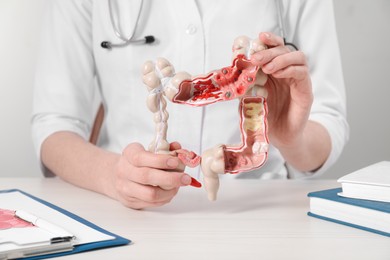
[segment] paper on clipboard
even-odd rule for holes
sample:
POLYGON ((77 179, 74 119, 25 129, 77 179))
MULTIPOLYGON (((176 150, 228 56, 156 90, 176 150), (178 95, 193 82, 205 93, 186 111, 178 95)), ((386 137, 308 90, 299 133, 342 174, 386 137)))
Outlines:
POLYGON ((30 213, 51 223, 68 231, 75 236, 70 240, 62 241, 58 242, 58 233, 49 231, 40 227, 31 225, 27 226, 11 227, 3 226, 0 230, 0 259, 10 259, 22 257, 42 255, 55 256, 70 254, 110 246, 129 244, 130 241, 104 230, 81 218, 56 206, 18 190, 11 190, 9 191, 0 191, 0 209, 3 209, 1 213, 8 212, 14 212, 21 209, 30 213))
MULTIPOLYGON (((76 236, 75 245, 80 244, 90 243, 107 240, 114 239, 114 237, 103 233, 95 229, 91 228, 84 224, 79 222, 74 219, 67 216, 45 205, 18 192, 13 192, 9 193, 0 193, 0 208, 7 209, 11 210, 22 209, 31 213, 35 215, 43 218, 55 224, 63 227, 70 232, 76 236)), ((2 232, 0 231, 0 237, 2 232)))

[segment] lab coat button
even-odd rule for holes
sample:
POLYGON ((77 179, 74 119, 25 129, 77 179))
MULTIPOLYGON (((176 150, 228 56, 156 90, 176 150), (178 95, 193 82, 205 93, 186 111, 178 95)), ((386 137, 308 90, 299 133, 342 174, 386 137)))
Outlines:
POLYGON ((192 35, 196 33, 197 31, 197 27, 195 25, 191 24, 190 23, 187 27, 186 32, 188 35, 192 35))

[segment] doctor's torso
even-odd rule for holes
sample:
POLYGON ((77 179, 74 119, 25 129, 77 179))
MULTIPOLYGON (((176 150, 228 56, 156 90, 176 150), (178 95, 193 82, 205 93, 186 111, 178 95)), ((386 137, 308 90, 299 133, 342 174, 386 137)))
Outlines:
MULTIPOLYGON (((243 34, 252 38, 258 37, 259 32, 268 31, 277 32, 277 13, 274 1, 243 0, 239 1, 210 1, 174 0, 172 1, 145 1, 140 11, 140 1, 112 1, 112 11, 114 20, 119 31, 127 37, 134 33, 134 38, 141 38, 147 35, 152 35, 157 39, 154 44, 129 45, 122 48, 104 49, 100 47, 101 41, 122 42, 115 34, 111 23, 106 1, 95 1, 92 13, 92 24, 93 54, 96 65, 96 73, 106 112, 104 126, 100 142, 103 147, 119 153, 128 143, 139 142, 147 147, 154 137, 155 127, 152 114, 148 109, 145 102, 148 92, 142 81, 142 66, 145 61, 163 57, 172 63, 176 71, 186 71, 193 75, 199 75, 217 69, 231 65, 232 45, 235 38, 243 34)), ((169 113, 167 138, 169 142, 176 141, 180 142, 182 147, 200 154, 205 150, 219 144, 235 144, 241 141, 239 127, 238 100, 213 104, 205 107, 192 107, 168 102, 167 109, 169 113)), ((271 148, 269 160, 275 161, 269 170, 280 169, 284 161, 275 149, 271 148)))

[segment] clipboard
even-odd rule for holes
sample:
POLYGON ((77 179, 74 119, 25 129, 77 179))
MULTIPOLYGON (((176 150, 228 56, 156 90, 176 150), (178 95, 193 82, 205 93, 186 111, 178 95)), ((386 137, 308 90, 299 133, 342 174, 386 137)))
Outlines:
POLYGON ((7 190, 0 190, 0 209, 1 207, 1 200, 3 196, 18 196, 25 197, 26 201, 32 201, 32 203, 38 203, 43 207, 48 207, 48 210, 52 210, 55 214, 59 214, 73 222, 79 224, 87 229, 91 232, 94 232, 103 236, 108 236, 109 238, 101 240, 90 242, 85 243, 75 244, 72 250, 67 251, 63 252, 52 253, 40 255, 24 258, 22 259, 43 259, 74 254, 92 250, 125 245, 131 243, 131 240, 117 235, 106 230, 66 210, 44 200, 18 189, 11 189, 7 190))

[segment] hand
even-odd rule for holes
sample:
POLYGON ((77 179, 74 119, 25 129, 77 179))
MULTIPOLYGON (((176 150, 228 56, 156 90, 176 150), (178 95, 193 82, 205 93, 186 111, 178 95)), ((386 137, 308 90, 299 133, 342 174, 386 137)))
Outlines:
POLYGON ((309 71, 304 53, 300 51, 292 51, 285 46, 282 38, 271 33, 260 33, 259 38, 269 48, 254 54, 251 59, 253 64, 260 65, 264 73, 268 75, 268 79, 265 86, 268 91, 267 103, 268 105, 268 128, 270 142, 280 150, 286 149, 289 150, 299 147, 303 139, 304 130, 307 123, 313 99, 312 86, 309 71))
MULTIPOLYGON (((179 158, 175 156, 167 154, 156 154, 146 151, 143 146, 137 143, 132 143, 125 148, 118 162, 115 173, 113 174, 112 183, 116 192, 114 197, 124 205, 131 208, 138 209, 161 206, 170 202, 177 193, 180 187, 191 184, 191 177, 187 174, 183 173, 184 167, 179 158)), ((171 146, 172 150, 180 149, 180 145, 174 142, 171 146)))

